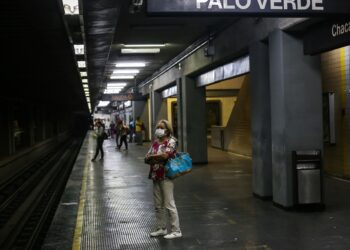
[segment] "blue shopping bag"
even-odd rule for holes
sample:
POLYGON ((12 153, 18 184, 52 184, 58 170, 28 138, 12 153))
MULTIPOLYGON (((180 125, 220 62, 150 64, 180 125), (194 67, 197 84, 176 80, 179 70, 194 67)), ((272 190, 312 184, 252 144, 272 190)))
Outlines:
POLYGON ((176 154, 175 158, 172 158, 168 160, 165 166, 166 172, 166 177, 172 179, 190 172, 192 169, 192 160, 188 153, 180 152, 176 154))

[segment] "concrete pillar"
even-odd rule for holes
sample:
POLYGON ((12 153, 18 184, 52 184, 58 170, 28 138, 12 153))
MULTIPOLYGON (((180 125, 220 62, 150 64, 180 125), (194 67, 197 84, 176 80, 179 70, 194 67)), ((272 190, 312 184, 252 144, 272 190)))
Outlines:
POLYGON ((261 42, 256 42, 250 48, 250 64, 251 94, 251 120, 252 142, 253 193, 260 198, 267 199, 272 197, 272 171, 271 148, 271 131, 270 96, 269 69, 269 56, 268 45, 261 42))
POLYGON ((183 105, 181 105, 183 97, 182 96, 182 86, 183 88, 182 80, 184 80, 180 77, 181 78, 177 78, 176 82, 177 88, 177 117, 178 135, 178 150, 180 151, 184 151, 184 137, 183 139, 184 131, 184 127, 183 123, 184 119, 182 115, 183 115, 183 105))
MULTIPOLYGON (((167 103, 167 99, 162 99, 160 105, 158 115, 157 113, 156 121, 158 121, 162 119, 166 119, 167 121, 168 117, 167 103)), ((171 122, 170 120, 169 122, 171 122)))
POLYGON ((147 104, 145 100, 144 102, 143 100, 141 101, 133 101, 133 117, 134 121, 135 121, 137 117, 141 117, 144 111, 146 104, 147 104))
POLYGON ((273 178, 273 200, 275 204, 285 207, 290 207, 294 205, 293 198, 293 183, 292 150, 307 150, 314 149, 323 150, 323 130, 322 107, 322 90, 320 66, 320 61, 318 56, 305 56, 303 53, 303 41, 278 30, 276 30, 269 35, 270 77, 271 109, 272 160, 273 178))
POLYGON ((150 92, 151 108, 151 125, 152 135, 153 135, 155 127, 158 121, 158 115, 161 109, 162 103, 162 96, 160 92, 154 91, 153 90, 150 92))
POLYGON ((187 77, 183 77, 177 80, 178 92, 177 96, 178 104, 178 129, 180 150, 190 153, 193 163, 208 163, 207 143, 206 130, 207 132, 206 123, 206 97, 205 88, 197 88, 194 80, 187 77))

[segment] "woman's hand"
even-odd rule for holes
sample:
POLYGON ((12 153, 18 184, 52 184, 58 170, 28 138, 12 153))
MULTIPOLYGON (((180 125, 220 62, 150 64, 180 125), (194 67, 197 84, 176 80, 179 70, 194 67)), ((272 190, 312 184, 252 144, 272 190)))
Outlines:
POLYGON ((168 154, 164 153, 166 154, 155 154, 157 155, 146 154, 145 158, 144 160, 146 164, 164 164, 169 157, 168 158, 168 154))
POLYGON ((144 160, 145 163, 147 164, 151 164, 150 157, 150 155, 148 154, 146 154, 144 160))

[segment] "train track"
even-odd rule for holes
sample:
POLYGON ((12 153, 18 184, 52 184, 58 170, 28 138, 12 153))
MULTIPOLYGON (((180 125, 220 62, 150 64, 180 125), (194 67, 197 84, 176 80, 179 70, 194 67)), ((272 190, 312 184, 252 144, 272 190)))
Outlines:
POLYGON ((42 241, 47 230, 64 188, 82 143, 82 139, 75 139, 61 144, 60 146, 24 168, 15 176, 0 186, 0 249, 39 249, 42 241))

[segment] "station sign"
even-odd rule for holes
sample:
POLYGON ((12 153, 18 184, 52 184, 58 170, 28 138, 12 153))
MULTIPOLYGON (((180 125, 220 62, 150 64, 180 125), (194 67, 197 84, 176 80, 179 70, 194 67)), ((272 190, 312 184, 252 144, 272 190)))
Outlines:
POLYGON ((327 21, 311 26, 306 33, 304 37, 304 53, 309 55, 313 55, 338 48, 350 45, 350 18, 346 18, 342 19, 331 19, 327 21))
POLYGON ((216 14, 227 14, 253 16, 305 16, 325 16, 346 15, 350 14, 350 0, 147 0, 147 12, 150 14, 201 14, 205 15, 216 14))
POLYGON ((123 94, 105 94, 102 99, 105 101, 133 101, 144 100, 144 97, 139 93, 127 93, 123 94))

